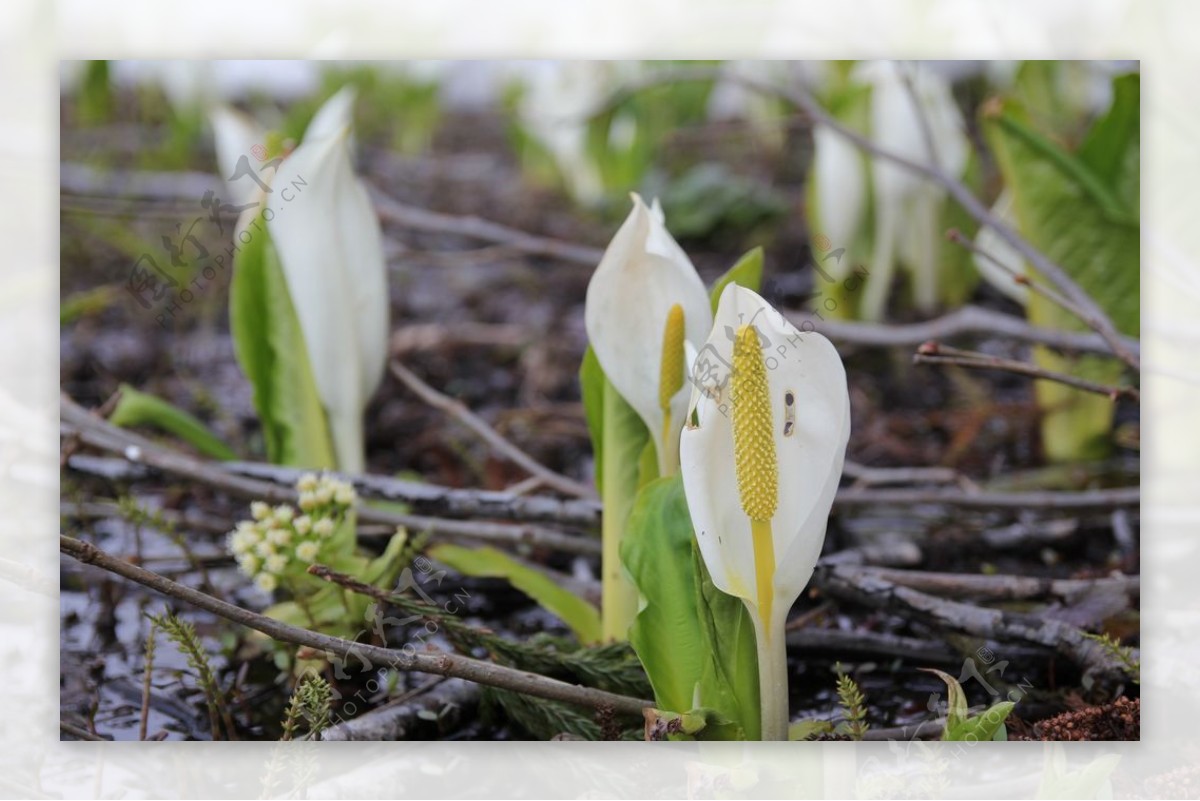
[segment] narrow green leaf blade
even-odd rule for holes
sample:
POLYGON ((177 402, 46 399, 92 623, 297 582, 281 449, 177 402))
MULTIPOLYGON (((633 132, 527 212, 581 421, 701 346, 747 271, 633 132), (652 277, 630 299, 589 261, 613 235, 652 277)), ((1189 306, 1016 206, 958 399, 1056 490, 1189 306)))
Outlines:
POLYGON ((268 457, 274 463, 301 467, 332 468, 336 466, 328 425, 311 370, 307 350, 277 255, 260 216, 258 229, 237 254, 230 295, 230 323, 236 356, 253 388, 253 401, 260 418, 268 457))
POLYGON ((599 611, 591 604, 555 583, 553 579, 529 565, 525 564, 498 550, 488 547, 474 549, 448 544, 439 544, 429 549, 430 556, 467 576, 503 578, 543 607, 563 620, 583 644, 597 643, 602 638, 599 611))
POLYGON ((168 402, 151 394, 141 392, 126 384, 120 386, 120 399, 108 421, 121 427, 149 426, 168 432, 186 441, 206 456, 221 460, 232 460, 238 458, 232 449, 212 432, 199 420, 187 412, 168 402))

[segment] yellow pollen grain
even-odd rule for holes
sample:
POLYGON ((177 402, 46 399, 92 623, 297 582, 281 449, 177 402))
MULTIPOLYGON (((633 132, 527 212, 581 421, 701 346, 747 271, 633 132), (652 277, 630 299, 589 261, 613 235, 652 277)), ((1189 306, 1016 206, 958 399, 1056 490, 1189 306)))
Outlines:
POLYGON ((671 400, 684 385, 684 313, 680 304, 674 304, 668 312, 663 332, 660 368, 659 404, 664 413, 669 413, 671 400))
POLYGON ((731 399, 736 477, 742 509, 752 521, 771 521, 778 504, 778 466, 773 433, 773 422, 766 368, 757 333, 752 326, 745 325, 737 330, 733 351, 733 369, 731 377, 731 399))

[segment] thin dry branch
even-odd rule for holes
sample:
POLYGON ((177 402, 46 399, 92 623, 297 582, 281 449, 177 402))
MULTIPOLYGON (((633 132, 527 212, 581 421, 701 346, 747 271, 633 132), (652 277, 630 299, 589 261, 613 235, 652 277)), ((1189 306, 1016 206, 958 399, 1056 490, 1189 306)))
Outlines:
POLYGON ((238 624, 257 630, 278 641, 309 647, 349 663, 356 660, 366 666, 380 664, 397 670, 419 672, 462 679, 537 697, 576 705, 588 708, 638 716, 654 703, 591 688, 575 685, 531 673, 449 653, 398 650, 345 640, 294 626, 231 604, 116 558, 84 541, 60 535, 60 551, 82 562, 121 576, 165 595, 190 604, 238 624))
POLYGON ((525 232, 473 216, 457 216, 438 213, 401 203, 373 186, 371 192, 376 208, 383 222, 427 232, 450 234, 506 246, 530 255, 548 257, 593 268, 599 264, 603 251, 525 232))
POLYGON ((1048 370, 1032 363, 998 357, 978 352, 955 349, 932 341, 922 344, 913 357, 913 364, 938 364, 959 366, 969 368, 1002 371, 1055 382, 1108 397, 1114 401, 1122 395, 1140 403, 1140 393, 1135 387, 1105 385, 1068 374, 1048 370))
POLYGON ((595 493, 592 488, 549 469, 535 460, 500 434, 485 421, 459 401, 444 394, 430 386, 398 361, 393 361, 390 366, 391 372, 426 404, 453 417, 473 432, 498 454, 511 461, 531 475, 542 480, 544 485, 565 495, 583 498, 595 498, 595 493))
MULTIPOLYGON (((847 344, 888 347, 916 346, 931 339, 938 340, 964 335, 998 335, 1024 342, 1044 345, 1062 350, 1101 354, 1112 356, 1112 350, 1106 341, 1096 333, 1065 331, 1034 326, 1015 316, 971 305, 967 305, 934 319, 910 324, 893 324, 829 320, 813 312, 793 311, 784 313, 800 331, 815 330, 833 341, 847 344)), ((1127 348, 1135 351, 1139 348, 1136 340, 1126 337, 1122 339, 1127 348)))

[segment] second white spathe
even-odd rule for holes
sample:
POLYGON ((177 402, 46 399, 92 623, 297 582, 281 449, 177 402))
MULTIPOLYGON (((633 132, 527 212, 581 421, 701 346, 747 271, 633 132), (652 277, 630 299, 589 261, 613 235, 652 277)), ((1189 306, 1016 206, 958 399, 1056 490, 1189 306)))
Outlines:
POLYGON ((351 160, 352 90, 347 88, 334 95, 314 118, 301 144, 281 163, 266 202, 267 227, 277 251, 307 347, 317 389, 327 415, 339 469, 358 473, 364 469, 362 416, 364 408, 382 379, 387 359, 389 299, 380 225, 365 186, 355 173, 351 160))

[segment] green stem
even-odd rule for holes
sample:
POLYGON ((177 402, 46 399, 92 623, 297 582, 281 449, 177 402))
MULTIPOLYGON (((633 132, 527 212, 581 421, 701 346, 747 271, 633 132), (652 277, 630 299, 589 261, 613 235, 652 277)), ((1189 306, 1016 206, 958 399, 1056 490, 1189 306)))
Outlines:
POLYGON ((790 702, 789 698, 785 632, 786 608, 783 614, 773 612, 770 620, 764 621, 756 609, 747 605, 754 623, 758 661, 761 720, 761 740, 766 741, 786 741, 788 737, 790 702))
POLYGON ((602 637, 604 641, 625 641, 637 611, 638 599, 636 588, 626 576, 619 556, 626 523, 636 492, 636 472, 631 474, 624 460, 638 456, 622 453, 618 427, 611 423, 623 412, 619 405, 625 402, 606 378, 603 390, 603 417, 606 422, 603 432, 603 469, 602 493, 603 511, 601 527, 602 539, 602 637), (627 486, 629 475, 634 476, 634 485, 627 486))

